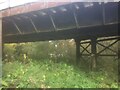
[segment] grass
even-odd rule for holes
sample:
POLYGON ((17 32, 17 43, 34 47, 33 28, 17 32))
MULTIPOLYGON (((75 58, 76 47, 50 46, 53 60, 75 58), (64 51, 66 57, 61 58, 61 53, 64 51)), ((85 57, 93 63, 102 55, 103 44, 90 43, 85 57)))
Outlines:
POLYGON ((107 72, 103 71, 97 71, 95 72, 84 70, 79 67, 77 67, 74 65, 63 62, 56 63, 51 60, 45 59, 47 60, 30 60, 29 63, 22 63, 19 61, 14 61, 3 63, 3 74, 2 81, 3 87, 20 88, 118 88, 117 82, 116 82, 114 78, 110 78, 110 76, 107 72))

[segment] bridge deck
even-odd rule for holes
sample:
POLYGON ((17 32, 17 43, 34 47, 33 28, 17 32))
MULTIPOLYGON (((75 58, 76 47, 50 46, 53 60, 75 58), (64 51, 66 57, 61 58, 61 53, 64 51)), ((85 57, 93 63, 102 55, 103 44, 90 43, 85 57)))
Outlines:
POLYGON ((118 5, 120 5, 116 2, 103 3, 93 2, 95 3, 89 2, 90 3, 84 2, 78 2, 76 3, 69 3, 67 4, 48 8, 25 13, 14 15, 5 17, 4 16, 2 21, 3 23, 3 41, 6 42, 26 42, 31 41, 48 40, 52 40, 69 39, 73 38, 88 39, 94 37, 116 36, 117 36, 118 32, 118 28, 117 28, 119 24, 118 17, 118 5))

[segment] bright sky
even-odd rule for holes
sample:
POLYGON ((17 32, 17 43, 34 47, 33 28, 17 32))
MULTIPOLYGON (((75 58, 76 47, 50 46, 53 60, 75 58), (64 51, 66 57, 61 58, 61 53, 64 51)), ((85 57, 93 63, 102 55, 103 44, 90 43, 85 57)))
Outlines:
MULTIPOLYGON (((0 0, 0 10, 10 7, 12 7, 20 5, 27 3, 34 2, 56 2, 58 1, 61 2, 59 1, 63 2, 66 0, 0 0)), ((95 1, 93 2, 98 1, 96 2, 100 1, 99 2, 105 1, 109 2, 114 1, 120 1, 120 0, 75 0, 75 1, 79 1, 77 2, 81 1, 84 2, 82 1, 86 2, 87 1, 92 2, 95 1)), ((74 1, 74 0, 71 0, 73 1, 74 1)))
POLYGON ((37 0, 0 0, 0 10, 10 7, 12 7, 20 5, 27 3, 39 1, 37 0))

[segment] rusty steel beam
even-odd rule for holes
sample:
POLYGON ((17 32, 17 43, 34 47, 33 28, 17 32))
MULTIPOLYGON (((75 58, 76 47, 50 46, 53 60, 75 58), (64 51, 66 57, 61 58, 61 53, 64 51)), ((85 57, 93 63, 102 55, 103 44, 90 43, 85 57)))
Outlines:
POLYGON ((33 3, 25 4, 20 6, 9 8, 2 10, 0 12, 2 15, 2 17, 6 17, 16 15, 30 12, 40 10, 54 7, 67 4, 72 2, 35 2, 33 3))

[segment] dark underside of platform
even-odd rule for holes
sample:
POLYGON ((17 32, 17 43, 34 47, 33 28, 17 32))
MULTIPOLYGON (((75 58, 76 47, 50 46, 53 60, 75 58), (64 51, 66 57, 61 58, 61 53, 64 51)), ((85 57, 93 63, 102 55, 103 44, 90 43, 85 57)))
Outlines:
POLYGON ((3 42, 6 43, 10 43, 29 42, 39 41, 52 40, 56 40, 75 39, 79 39, 84 40, 94 38, 105 37, 114 36, 118 36, 118 28, 119 24, 118 17, 119 19, 118 12, 118 3, 82 3, 78 2, 80 3, 74 3, 57 7, 49 8, 44 10, 40 10, 32 12, 26 13, 8 17, 4 17, 3 20, 3 42))
POLYGON ((73 39, 79 39, 84 40, 94 38, 105 37, 114 36, 118 36, 118 25, 120 24, 111 24, 113 25, 108 25, 96 26, 88 27, 77 29, 77 28, 66 30, 59 31, 45 32, 41 32, 36 34, 36 33, 29 34, 23 35, 17 35, 7 36, 3 37, 3 41, 6 43, 11 43, 26 42, 42 41, 49 40, 58 40, 73 39))

